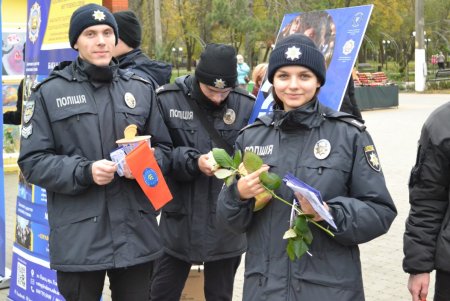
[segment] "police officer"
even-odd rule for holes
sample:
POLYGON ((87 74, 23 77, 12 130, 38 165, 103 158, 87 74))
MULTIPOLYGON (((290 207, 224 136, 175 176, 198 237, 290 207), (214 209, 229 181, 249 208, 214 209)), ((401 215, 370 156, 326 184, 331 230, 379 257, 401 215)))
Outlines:
POLYGON ((166 85, 158 89, 158 98, 165 124, 169 129, 174 148, 172 155, 172 169, 168 178, 169 186, 174 198, 162 211, 160 226, 165 252, 157 267, 151 290, 151 301, 179 300, 192 264, 204 264, 205 285, 204 287, 206 300, 212 301, 225 300, 232 300, 234 276, 239 265, 241 255, 246 248, 244 235, 238 235, 217 227, 215 215, 217 196, 224 182, 213 177, 208 152, 214 147, 227 148, 231 150, 240 129, 247 125, 254 103, 254 97, 246 91, 235 87, 237 78, 235 49, 230 46, 219 44, 208 44, 202 53, 194 76, 189 75, 177 78, 174 84, 166 85))
POLYGON ((142 30, 141 25, 135 13, 129 10, 120 11, 113 14, 118 25, 119 38, 118 43, 113 52, 113 56, 118 59, 120 68, 126 69, 130 69, 136 74, 151 82, 155 89, 161 85, 169 83, 171 78, 172 66, 166 63, 150 59, 142 50, 140 47, 142 39, 142 30))
POLYGON ((118 29, 114 17, 105 7, 94 4, 88 4, 75 10, 70 20, 69 38, 71 47, 79 52, 74 62, 64 62, 51 73, 49 78, 36 87, 24 110, 21 147, 18 163, 27 181, 47 189, 48 220, 50 227, 50 267, 56 270, 59 291, 66 300, 96 301, 101 298, 105 276, 109 276, 112 300, 148 300, 148 280, 152 271, 152 262, 161 255, 162 248, 154 209, 129 171, 124 178, 117 175, 117 165, 110 160, 110 152, 117 148, 115 141, 123 137, 125 128, 132 124, 136 125, 139 135, 151 134, 157 160, 164 171, 170 151, 170 138, 156 106, 155 95, 150 83, 130 73, 120 70, 111 55, 118 39, 118 29))
MULTIPOLYGON (((325 84, 326 74, 324 57, 311 39, 301 34, 293 34, 280 41, 275 47, 269 58, 268 79, 273 85, 274 112, 261 117, 242 131, 236 141, 236 147, 242 151, 252 151, 257 153, 267 165, 235 182, 220 193, 218 201, 217 218, 237 233, 246 233, 248 246, 246 257, 243 300, 249 301, 272 300, 282 301, 305 300, 319 301, 323 300, 364 301, 364 295, 358 245, 371 240, 387 232, 396 214, 396 210, 386 185, 373 141, 363 125, 346 113, 337 112, 321 104, 317 98, 320 87, 325 84), (312 256, 307 255, 291 261, 286 252, 287 240, 282 238, 289 227, 289 221, 293 220, 291 207, 275 199, 270 200, 265 207, 255 212, 255 196, 265 191, 259 179, 260 172, 268 170, 270 165, 270 171, 282 176, 290 173, 321 192, 325 208, 333 218, 338 230, 331 229, 335 236, 330 236, 314 225, 310 226, 313 236, 309 251, 312 256)), ((284 184, 275 192, 286 201, 298 199, 303 212, 314 215, 314 220, 322 224, 322 219, 308 202, 284 184)))
POLYGON ((408 288, 412 297, 412 301, 427 300, 431 271, 436 270, 434 301, 450 301, 450 295, 450 241, 450 196, 449 192, 450 182, 450 125, 448 121, 450 116, 450 101, 438 108, 432 113, 424 124, 421 132, 415 165, 412 169, 409 184, 409 191, 410 211, 406 222, 403 251, 404 251, 403 268, 405 272, 409 273, 408 288))

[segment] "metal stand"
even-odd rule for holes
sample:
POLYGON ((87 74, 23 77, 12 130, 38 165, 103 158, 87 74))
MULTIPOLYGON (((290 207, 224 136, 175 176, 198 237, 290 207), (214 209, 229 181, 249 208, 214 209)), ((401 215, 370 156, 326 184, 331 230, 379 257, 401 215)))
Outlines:
POLYGON ((11 273, 11 269, 10 271, 7 267, 5 270, 5 276, 0 276, 0 289, 5 289, 10 287, 11 273))

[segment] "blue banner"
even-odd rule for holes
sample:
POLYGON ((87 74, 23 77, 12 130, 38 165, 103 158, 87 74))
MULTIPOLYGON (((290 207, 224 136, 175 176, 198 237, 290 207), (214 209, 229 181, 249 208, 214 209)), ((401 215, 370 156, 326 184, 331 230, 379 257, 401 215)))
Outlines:
MULTIPOLYGON (((4 277, 6 273, 5 269, 6 267, 5 261, 6 259, 6 248, 5 244, 6 240, 5 223, 5 203, 4 182, 4 178, 3 155, 3 113, 0 118, 1 123, 0 126, 1 139, 0 140, 0 148, 2 151, 2 159, 0 162, 0 277, 4 277)), ((2 20, 1 18, 2 14, 2 1, 0 0, 0 33, 2 30, 2 20)), ((2 65, 2 60, 0 60, 0 68, 2 65)), ((1 75, 0 73, 0 86, 1 84, 1 75)), ((1 40, 0 45, 2 47, 2 42, 1 40)))
MULTIPOLYGON (((47 216, 47 195, 45 189, 27 183, 21 173, 19 176, 18 193, 16 205, 16 218, 15 239, 12 262, 10 289, 8 297, 12 300, 31 300, 35 301, 46 300, 65 300, 58 292, 56 277, 56 272, 50 269, 49 260, 49 228, 47 216)), ((24 105, 25 106, 31 92, 31 87, 44 80, 53 69, 57 65, 62 61, 70 61, 75 59, 78 53, 71 48, 68 39, 68 32, 70 16, 77 7, 93 2, 101 4, 101 1, 81 1, 77 0, 59 1, 43 0, 28 0, 27 9, 27 30, 26 41, 25 64, 24 105)))
MULTIPOLYGON (((351 72, 357 58, 358 54, 370 17, 374 5, 360 6, 329 10, 287 14, 284 17, 278 34, 277 41, 293 33, 302 33, 310 37, 321 51, 325 58, 327 67, 327 77, 326 84, 322 87, 318 96, 319 100, 324 104, 338 111, 347 87, 351 72)), ((266 114, 272 110, 273 97, 271 93, 271 85, 266 79, 257 95, 257 98, 254 110, 249 122, 253 122, 257 116, 266 114)))

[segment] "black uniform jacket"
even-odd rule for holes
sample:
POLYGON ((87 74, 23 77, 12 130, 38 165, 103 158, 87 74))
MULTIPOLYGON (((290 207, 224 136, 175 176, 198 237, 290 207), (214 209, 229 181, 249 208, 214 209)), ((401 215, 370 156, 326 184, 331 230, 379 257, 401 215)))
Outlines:
POLYGON ((409 184, 409 199, 411 208, 406 223, 406 228, 404 236, 404 253, 403 268, 406 272, 415 274, 429 272, 437 268, 450 273, 450 152, 450 102, 434 110, 423 126, 419 143, 416 162, 411 172, 409 184))
POLYGON ((95 160, 110 159, 110 152, 117 148, 116 140, 124 137, 124 128, 135 123, 139 135, 150 134, 156 157, 162 169, 167 165, 170 152, 170 140, 156 104, 154 91, 149 83, 128 72, 120 71, 114 63, 110 68, 112 79, 105 81, 95 79, 105 70, 89 64, 78 60, 53 71, 49 78, 36 88, 24 110, 21 146, 18 163, 27 181, 47 189, 48 218, 50 227, 50 262, 53 269, 64 271, 88 271, 131 266, 150 261, 160 256, 162 249, 154 209, 135 180, 130 180, 117 175, 109 185, 100 186, 94 183, 90 166, 95 160))
MULTIPOLYGON (((168 181, 174 199, 162 209, 160 228, 166 252, 171 255, 188 262, 207 262, 237 256, 243 253, 246 247, 244 234, 236 235, 225 229, 218 229, 215 217, 217 197, 224 182, 213 176, 209 177, 200 172, 197 161, 198 156, 208 153, 213 147, 217 147, 211 139, 208 133, 194 113, 189 103, 195 101, 191 96, 193 82, 197 80, 192 76, 178 78, 175 84, 167 85, 158 89, 158 99, 164 121, 170 132, 174 148, 172 155, 172 168, 168 181)), ((200 102, 200 109, 204 111, 212 125, 228 143, 233 146, 240 129, 247 125, 254 103, 254 97, 244 90, 236 88, 229 95, 220 108, 200 102)))
POLYGON ((121 56, 117 58, 119 61, 119 66, 120 68, 129 70, 133 72, 137 75, 151 82, 154 88, 161 86, 170 82, 172 70, 172 66, 166 63, 150 59, 140 48, 136 48, 128 53, 121 56))
MULTIPOLYGON (((284 233, 288 230, 291 217, 291 207, 273 198, 262 210, 254 212, 254 200, 241 200, 235 184, 224 188, 219 196, 217 213, 218 219, 235 232, 247 234, 248 248, 246 255, 244 290, 243 300, 249 301, 274 300, 280 301, 315 300, 363 301, 364 296, 358 244, 369 241, 387 232, 397 212, 387 189, 373 142, 363 125, 348 114, 334 111, 314 100, 300 108, 287 112, 277 110, 272 114, 261 117, 241 132, 236 141, 238 150, 256 152, 270 167, 270 171, 282 177, 289 172, 319 191, 330 209, 338 230, 331 229, 335 236, 331 237, 313 225, 309 225, 314 237, 309 250, 312 256, 306 255, 292 262, 286 253, 287 240, 283 239, 284 233)), ((292 189, 283 184, 275 192, 290 203, 295 198, 292 189)))

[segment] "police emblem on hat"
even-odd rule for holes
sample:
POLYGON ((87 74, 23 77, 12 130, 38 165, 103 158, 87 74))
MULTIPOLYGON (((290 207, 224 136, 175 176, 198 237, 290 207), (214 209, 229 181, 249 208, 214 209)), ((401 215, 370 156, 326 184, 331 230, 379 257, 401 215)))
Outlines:
POLYGON ((381 171, 381 167, 378 156, 376 152, 375 148, 373 145, 369 145, 364 147, 364 151, 366 159, 370 167, 376 171, 379 172, 381 171))
POLYGON ((330 142, 326 139, 322 139, 318 141, 317 141, 314 147, 314 154, 317 159, 322 160, 328 157, 331 151, 331 147, 330 142))
POLYGON ((21 133, 22 137, 26 139, 32 134, 32 130, 33 130, 32 124, 28 124, 30 125, 24 126, 26 125, 22 126, 21 133))
POLYGON ((92 15, 95 20, 100 21, 104 21, 106 17, 103 11, 97 10, 95 11, 94 11, 93 15, 92 15))
POLYGON ((236 119, 236 115, 235 111, 231 109, 227 109, 223 117, 223 122, 229 125, 230 125, 234 123, 236 119))
POLYGON ((300 59, 302 53, 298 47, 294 46, 290 47, 289 47, 285 53, 286 60, 287 59, 293 61, 300 59))
POLYGON ((31 119, 34 113, 35 104, 34 101, 28 101, 25 106, 23 115, 23 119, 24 123, 28 123, 31 119))
POLYGON ((146 168, 143 172, 143 177, 145 184, 151 187, 155 187, 159 182, 158 176, 155 170, 154 170, 150 168, 146 168))
POLYGON ((136 100, 133 94, 129 92, 126 92, 124 96, 124 99, 127 106, 132 109, 136 107, 136 100))
POLYGON ((214 86, 217 88, 223 89, 224 87, 225 89, 226 83, 223 79, 216 79, 214 82, 214 86))

